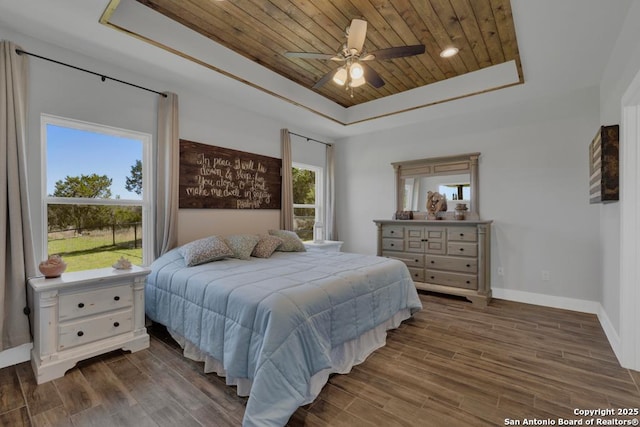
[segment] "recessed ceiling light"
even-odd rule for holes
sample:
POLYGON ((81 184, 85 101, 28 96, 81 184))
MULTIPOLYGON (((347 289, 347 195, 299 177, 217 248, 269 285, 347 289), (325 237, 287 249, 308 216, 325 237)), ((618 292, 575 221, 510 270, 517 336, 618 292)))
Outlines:
POLYGON ((449 48, 444 49, 440 54, 441 57, 446 58, 452 57, 452 56, 456 55, 459 51, 459 49, 455 47, 447 47, 449 48))

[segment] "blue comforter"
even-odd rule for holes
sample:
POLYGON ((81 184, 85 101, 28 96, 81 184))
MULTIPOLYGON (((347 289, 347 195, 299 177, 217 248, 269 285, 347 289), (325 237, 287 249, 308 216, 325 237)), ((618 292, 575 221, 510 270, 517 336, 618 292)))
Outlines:
POLYGON ((145 303, 148 317, 177 333, 223 364, 228 377, 247 378, 253 382, 243 421, 244 426, 283 426, 299 406, 311 402, 316 396, 310 395, 309 380, 315 373, 331 367, 330 349, 356 338, 386 321, 403 308, 416 312, 422 307, 408 270, 402 262, 380 257, 338 252, 275 253, 270 259, 252 258, 248 261, 228 259, 188 268, 178 250, 172 250, 154 262, 146 282, 145 303))

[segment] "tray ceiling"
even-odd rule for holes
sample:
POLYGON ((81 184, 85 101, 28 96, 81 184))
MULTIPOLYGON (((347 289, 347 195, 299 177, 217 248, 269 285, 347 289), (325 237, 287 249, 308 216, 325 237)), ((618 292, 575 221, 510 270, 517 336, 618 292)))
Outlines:
POLYGON ((350 107, 414 89, 510 61, 515 61, 520 82, 524 81, 510 4, 510 0, 397 0, 392 2, 375 0, 238 0, 216 1, 212 0, 136 0, 142 4, 257 63, 307 88, 311 88, 320 78, 341 64, 331 61, 312 59, 288 58, 283 55, 287 51, 306 51, 332 54, 338 52, 345 41, 345 30, 353 18, 365 19, 368 23, 365 48, 369 51, 404 45, 425 44, 426 53, 412 57, 367 62, 387 82, 382 88, 376 89, 368 85, 354 88, 352 98, 349 92, 331 82, 316 90, 319 94, 344 107, 350 107), (440 58, 440 51, 449 46, 458 47, 459 54, 449 59, 440 58))

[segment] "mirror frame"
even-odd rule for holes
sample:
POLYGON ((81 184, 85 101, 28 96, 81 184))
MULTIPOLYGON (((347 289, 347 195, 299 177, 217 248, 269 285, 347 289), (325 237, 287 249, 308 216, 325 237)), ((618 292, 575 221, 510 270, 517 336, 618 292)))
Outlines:
POLYGON ((396 211, 403 211, 404 201, 404 180, 407 178, 419 178, 429 176, 442 176, 469 173, 470 177, 470 205, 466 216, 470 219, 479 219, 479 188, 478 159, 481 153, 472 153, 449 156, 404 161, 391 163, 395 171, 396 191, 396 211))

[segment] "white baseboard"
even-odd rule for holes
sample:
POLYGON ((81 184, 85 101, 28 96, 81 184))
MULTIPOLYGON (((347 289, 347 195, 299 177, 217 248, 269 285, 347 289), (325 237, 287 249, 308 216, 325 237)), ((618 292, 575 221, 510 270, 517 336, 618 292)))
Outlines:
POLYGON ((537 305, 588 313, 595 314, 599 313, 601 306, 599 302, 579 299, 540 294, 522 291, 499 288, 492 288, 492 293, 495 298, 537 305))
POLYGON ((27 343, 22 345, 5 350, 0 352, 0 369, 6 367, 21 363, 30 360, 30 351, 32 348, 32 343, 27 343))
POLYGON ((620 338, 603 307, 600 302, 579 299, 540 294, 522 291, 499 288, 492 288, 493 297, 512 301, 544 306, 593 314, 597 315, 598 319, 615 354, 619 362, 621 347, 620 338))
POLYGON ((600 304, 599 310, 597 314, 601 325, 614 352, 619 362, 621 361, 621 342, 620 337, 615 329, 604 308, 600 304))

